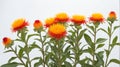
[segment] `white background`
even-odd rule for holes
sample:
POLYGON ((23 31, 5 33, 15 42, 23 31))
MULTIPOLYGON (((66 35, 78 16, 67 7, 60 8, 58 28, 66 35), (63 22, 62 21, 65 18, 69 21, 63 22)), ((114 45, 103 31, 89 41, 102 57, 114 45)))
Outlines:
MULTIPOLYGON (((111 11, 115 11, 117 14, 118 17, 120 15, 119 12, 119 0, 0 0, 0 65, 1 65, 7 62, 7 60, 13 55, 10 53, 11 54, 7 53, 9 54, 2 53, 6 50, 4 50, 4 46, 2 44, 2 38, 5 36, 7 36, 14 39, 16 34, 12 32, 11 31, 11 25, 14 20, 18 18, 20 18, 22 17, 27 19, 31 25, 30 25, 31 27, 30 28, 32 29, 32 25, 34 20, 39 19, 44 22, 45 19, 49 17, 53 17, 56 13, 62 12, 66 12, 67 14, 71 16, 71 15, 76 14, 80 14, 84 15, 88 17, 93 13, 95 12, 99 12, 103 14, 105 18, 106 17, 107 17, 109 12, 111 11)), ((113 50, 111 58, 112 57, 119 58, 119 54, 120 52, 118 48, 119 47, 117 47, 113 50)), ((118 67, 120 66, 116 64, 112 64, 108 67, 118 67)), ((115 34, 119 34, 119 30, 118 32, 115 34)), ((118 23, 116 24, 119 24, 120 22, 118 23)))

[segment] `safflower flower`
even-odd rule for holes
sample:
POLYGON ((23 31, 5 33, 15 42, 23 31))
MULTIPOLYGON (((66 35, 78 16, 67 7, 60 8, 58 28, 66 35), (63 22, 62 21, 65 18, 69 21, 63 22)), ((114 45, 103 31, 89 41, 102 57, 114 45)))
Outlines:
POLYGON ((39 20, 35 20, 34 25, 33 23, 34 29, 38 30, 43 26, 41 21, 39 20))
POLYGON ((116 13, 113 11, 112 10, 109 14, 108 18, 106 19, 112 22, 114 22, 115 21, 117 17, 116 18, 116 13))
POLYGON ((98 22, 103 22, 104 20, 103 15, 99 13, 93 13, 91 17, 90 16, 89 20, 95 22, 93 23, 98 22))
POLYGON ((58 39, 58 40, 66 36, 66 30, 64 25, 62 24, 57 23, 59 24, 54 24, 50 26, 48 30, 48 34, 53 38, 58 39))
POLYGON ((16 32, 16 31, 20 30, 29 25, 28 22, 24 21, 26 20, 22 18, 18 18, 20 19, 15 20, 12 25, 12 31, 16 32))
POLYGON ((50 25, 52 25, 56 23, 55 20, 55 18, 47 18, 45 21, 45 25, 46 27, 50 27, 50 25))
POLYGON ((71 20, 74 24, 78 24, 78 25, 86 23, 85 18, 85 16, 81 15, 73 15, 71 19, 71 20))
POLYGON ((65 13, 60 13, 56 14, 55 18, 55 22, 62 22, 63 23, 68 21, 69 19, 68 15, 65 13))
POLYGON ((10 38, 6 37, 4 37, 3 40, 3 44, 5 47, 9 47, 12 43, 12 40, 10 38))

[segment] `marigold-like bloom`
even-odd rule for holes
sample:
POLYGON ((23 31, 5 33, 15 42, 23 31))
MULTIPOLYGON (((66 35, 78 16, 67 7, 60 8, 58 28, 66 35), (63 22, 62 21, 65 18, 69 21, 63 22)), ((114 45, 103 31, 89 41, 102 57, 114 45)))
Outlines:
POLYGON ((15 20, 12 25, 12 29, 14 32, 19 30, 29 25, 28 22, 24 21, 26 20, 22 18, 15 20))
POLYGON ((55 24, 56 23, 54 18, 47 18, 45 21, 45 26, 48 27, 51 25, 55 24))
POLYGON ((85 16, 79 15, 73 15, 71 21, 75 23, 76 24, 82 24, 86 23, 85 18, 85 16))
POLYGON ((116 13, 113 11, 112 10, 109 14, 108 19, 107 17, 108 20, 113 22, 114 21, 115 21, 117 17, 116 18, 116 13))
POLYGON ((6 37, 4 37, 3 40, 3 45, 6 47, 10 45, 11 45, 12 41, 10 38, 6 37))
POLYGON ((37 30, 41 28, 42 26, 42 22, 39 20, 35 20, 34 25, 33 23, 34 29, 38 29, 37 30))
POLYGON ((55 20, 57 22, 67 22, 69 19, 68 15, 65 13, 60 13, 56 15, 55 20))
POLYGON ((91 20, 89 21, 98 22, 103 22, 104 20, 103 15, 99 13, 96 13, 92 14, 92 15, 89 19, 91 20))
POLYGON ((56 39, 60 39, 66 36, 66 30, 64 25, 62 24, 54 24, 50 26, 48 32, 48 33, 51 37, 56 39))

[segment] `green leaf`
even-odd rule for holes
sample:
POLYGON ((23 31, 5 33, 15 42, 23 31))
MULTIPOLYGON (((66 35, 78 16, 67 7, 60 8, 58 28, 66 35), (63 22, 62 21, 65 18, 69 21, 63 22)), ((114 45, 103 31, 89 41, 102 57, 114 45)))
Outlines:
POLYGON ((24 48, 20 48, 18 55, 20 59, 21 58, 22 58, 24 50, 24 48))
POLYGON ((42 63, 43 61, 41 57, 40 60, 34 64, 34 67, 39 67, 42 63))
POLYGON ((94 27, 92 26, 87 25, 87 27, 93 31, 94 31, 94 27))
POLYGON ((98 38, 96 42, 96 44, 105 42, 107 39, 103 38, 98 38))
POLYGON ((95 65, 97 66, 95 67, 99 67, 103 65, 104 65, 103 55, 104 51, 101 51, 97 53, 96 56, 97 60, 95 65))
POLYGON ((108 35, 112 34, 111 33, 111 30, 109 26, 108 28, 108 35))
POLYGON ((120 64, 120 60, 116 59, 111 59, 109 62, 109 64, 113 62, 113 63, 120 64))
POLYGON ((66 61, 64 63, 65 67, 72 67, 71 63, 70 63, 66 61))
POLYGON ((81 39, 87 29, 85 29, 81 31, 78 37, 78 40, 82 40, 81 39))
POLYGON ((12 50, 8 50, 3 53, 14 52, 12 50))
POLYGON ((31 60, 32 61, 40 59, 40 57, 36 57, 31 60))
POLYGON ((112 42, 112 44, 113 44, 117 43, 118 37, 117 35, 116 38, 115 36, 112 42))
POLYGON ((103 44, 99 44, 97 47, 97 49, 103 47, 105 45, 103 44))
POLYGON ((39 34, 30 34, 29 36, 28 34, 27 41, 33 36, 39 36, 39 34))
POLYGON ((105 50, 106 54, 107 58, 108 56, 110 51, 109 50, 105 50))
POLYGON ((18 57, 12 57, 8 60, 8 64, 9 63, 17 58, 18 57))
POLYGON ((104 29, 100 28, 99 30, 100 30, 106 33, 107 34, 109 33, 104 29))
POLYGON ((85 34, 84 33, 84 37, 87 43, 88 43, 92 48, 94 44, 93 44, 92 40, 89 35, 85 34))
POLYGON ((120 28, 120 25, 116 26, 115 25, 114 30, 115 30, 119 28, 120 28))
POLYGON ((14 62, 12 63, 8 63, 1 66, 2 67, 16 67, 21 64, 14 62))

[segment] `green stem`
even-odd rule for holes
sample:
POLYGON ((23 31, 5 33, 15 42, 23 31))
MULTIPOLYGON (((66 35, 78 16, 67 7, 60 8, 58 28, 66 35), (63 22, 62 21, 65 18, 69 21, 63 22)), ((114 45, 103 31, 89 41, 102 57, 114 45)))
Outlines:
POLYGON ((76 50, 77 51, 73 53, 75 53, 75 58, 73 67, 76 67, 77 63, 77 60, 79 60, 78 52, 79 50, 79 42, 78 38, 79 34, 79 29, 76 27, 75 26, 76 30, 76 38, 75 47, 74 47, 76 50))
POLYGON ((19 57, 15 50, 11 47, 10 47, 16 56, 22 63, 25 67, 26 66, 22 59, 19 57))
POLYGON ((106 55, 106 59, 105 66, 103 67, 107 67, 108 66, 108 62, 109 56, 112 50, 112 48, 110 48, 111 41, 112 33, 112 23, 110 23, 110 28, 109 39, 109 43, 107 44, 109 44, 108 48, 108 52, 109 52, 107 56, 106 55))
POLYGON ((40 36, 42 47, 42 51, 43 63, 43 67, 45 67, 45 56, 44 45, 41 34, 41 33, 40 31, 40 36))
POLYGON ((93 59, 92 63, 93 67, 95 67, 95 51, 96 39, 96 32, 97 34, 96 30, 96 26, 95 25, 94 36, 94 43, 93 50, 92 59, 93 59))
POLYGON ((29 66, 30 67, 31 67, 31 63, 29 53, 29 48, 27 42, 25 42, 26 48, 26 54, 28 58, 27 59, 29 66))
POLYGON ((57 43, 58 48, 57 46, 58 50, 58 67, 61 67, 62 64, 61 59, 61 48, 59 42, 60 41, 56 41, 57 43))

